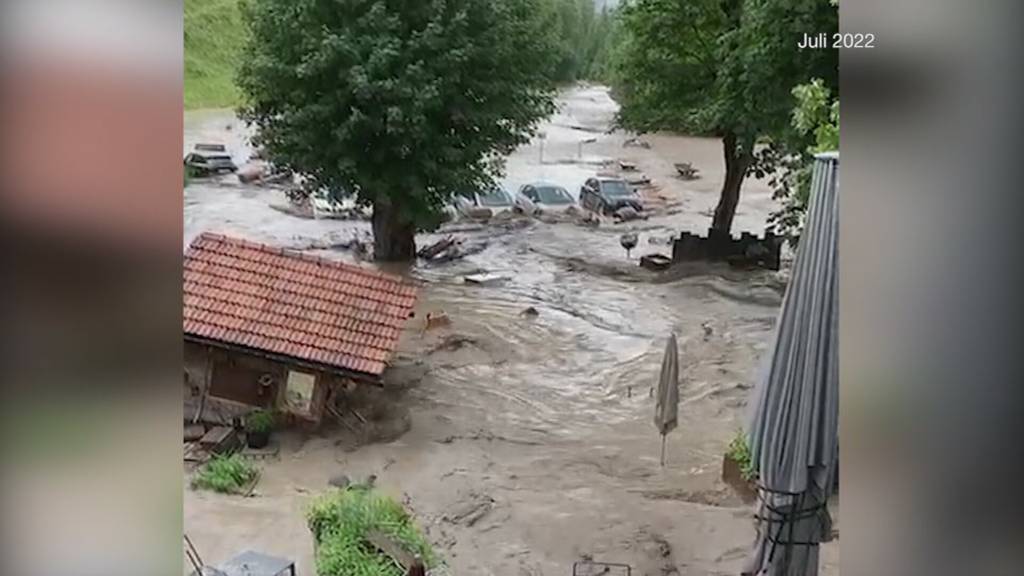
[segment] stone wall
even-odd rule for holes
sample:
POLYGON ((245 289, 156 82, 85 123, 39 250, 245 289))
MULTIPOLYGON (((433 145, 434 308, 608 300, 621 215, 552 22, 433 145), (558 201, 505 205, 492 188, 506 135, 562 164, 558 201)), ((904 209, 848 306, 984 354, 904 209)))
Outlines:
POLYGON ((743 233, 738 240, 729 234, 709 229, 707 238, 684 231, 673 243, 673 262, 704 261, 724 261, 736 266, 747 267, 759 267, 779 271, 783 239, 768 232, 761 238, 749 233, 743 233))

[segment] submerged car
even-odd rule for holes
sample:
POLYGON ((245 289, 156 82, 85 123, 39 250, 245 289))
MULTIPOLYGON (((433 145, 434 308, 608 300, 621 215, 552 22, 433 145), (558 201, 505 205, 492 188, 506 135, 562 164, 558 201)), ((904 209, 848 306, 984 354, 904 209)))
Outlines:
POLYGON ((586 180, 580 191, 580 203, 583 208, 605 215, 613 215, 617 211, 628 206, 637 212, 643 212, 643 205, 640 197, 629 183, 621 178, 613 176, 597 176, 586 180))
POLYGON ((535 214, 539 212, 562 212, 576 207, 576 202, 565 188, 550 183, 536 183, 525 185, 519 189, 515 202, 526 214, 535 214))
POLYGON ((184 166, 195 176, 203 176, 227 172, 236 172, 238 168, 223 144, 196 144, 191 152, 184 158, 184 166))
POLYGON ((467 196, 460 195, 455 198, 455 207, 462 215, 472 218, 489 218, 504 212, 512 211, 516 206, 512 198, 504 189, 496 187, 486 191, 477 192, 467 196))

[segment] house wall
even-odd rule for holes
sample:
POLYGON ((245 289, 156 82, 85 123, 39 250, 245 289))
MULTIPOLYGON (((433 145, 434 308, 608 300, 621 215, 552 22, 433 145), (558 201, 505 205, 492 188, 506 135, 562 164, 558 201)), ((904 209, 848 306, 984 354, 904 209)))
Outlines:
POLYGON ((317 424, 323 417, 324 405, 332 385, 339 377, 257 356, 227 350, 186 341, 184 345, 184 389, 185 417, 191 421, 203 403, 203 421, 230 424, 233 418, 239 418, 252 411, 255 405, 272 410, 284 408, 285 390, 289 369, 316 375, 311 412, 312 419, 293 417, 291 423, 306 423, 317 424), (225 393, 235 398, 224 398, 225 393), (269 387, 260 383, 267 382, 269 387))

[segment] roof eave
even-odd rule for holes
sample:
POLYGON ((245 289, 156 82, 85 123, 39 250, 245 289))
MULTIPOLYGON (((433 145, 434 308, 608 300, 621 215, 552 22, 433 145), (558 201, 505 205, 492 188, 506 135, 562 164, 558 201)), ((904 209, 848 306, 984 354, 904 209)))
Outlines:
POLYGON ((278 362, 296 365, 349 378, 378 386, 383 386, 383 379, 381 374, 374 374, 356 371, 338 366, 316 362, 284 354, 280 354, 265 350, 227 342, 220 340, 203 337, 184 332, 184 339, 196 343, 215 347, 227 350, 261 357, 278 362))

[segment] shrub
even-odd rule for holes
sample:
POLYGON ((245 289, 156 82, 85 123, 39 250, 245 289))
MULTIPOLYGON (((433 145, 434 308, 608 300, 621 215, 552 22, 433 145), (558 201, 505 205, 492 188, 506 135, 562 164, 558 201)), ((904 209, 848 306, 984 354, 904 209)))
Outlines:
POLYGON ((750 450, 745 433, 741 429, 730 444, 728 448, 727 456, 739 464, 742 476, 747 481, 751 481, 756 477, 756 472, 754 464, 752 460, 750 450))
POLYGON ((259 471, 252 463, 237 454, 227 456, 216 456, 205 464, 192 480, 192 487, 206 489, 222 493, 235 493, 258 476, 259 471))
POLYGON ((246 431, 256 433, 270 432, 274 425, 274 416, 271 412, 260 409, 252 412, 247 415, 245 423, 246 431))
POLYGON ((428 567, 436 566, 436 559, 429 545, 420 533, 405 510, 393 500, 362 487, 333 491, 316 499, 307 511, 307 521, 316 543, 316 567, 318 576, 404 576, 401 570, 387 557, 378 553, 364 541, 368 531, 375 530, 390 537, 408 551, 419 556, 428 567))

